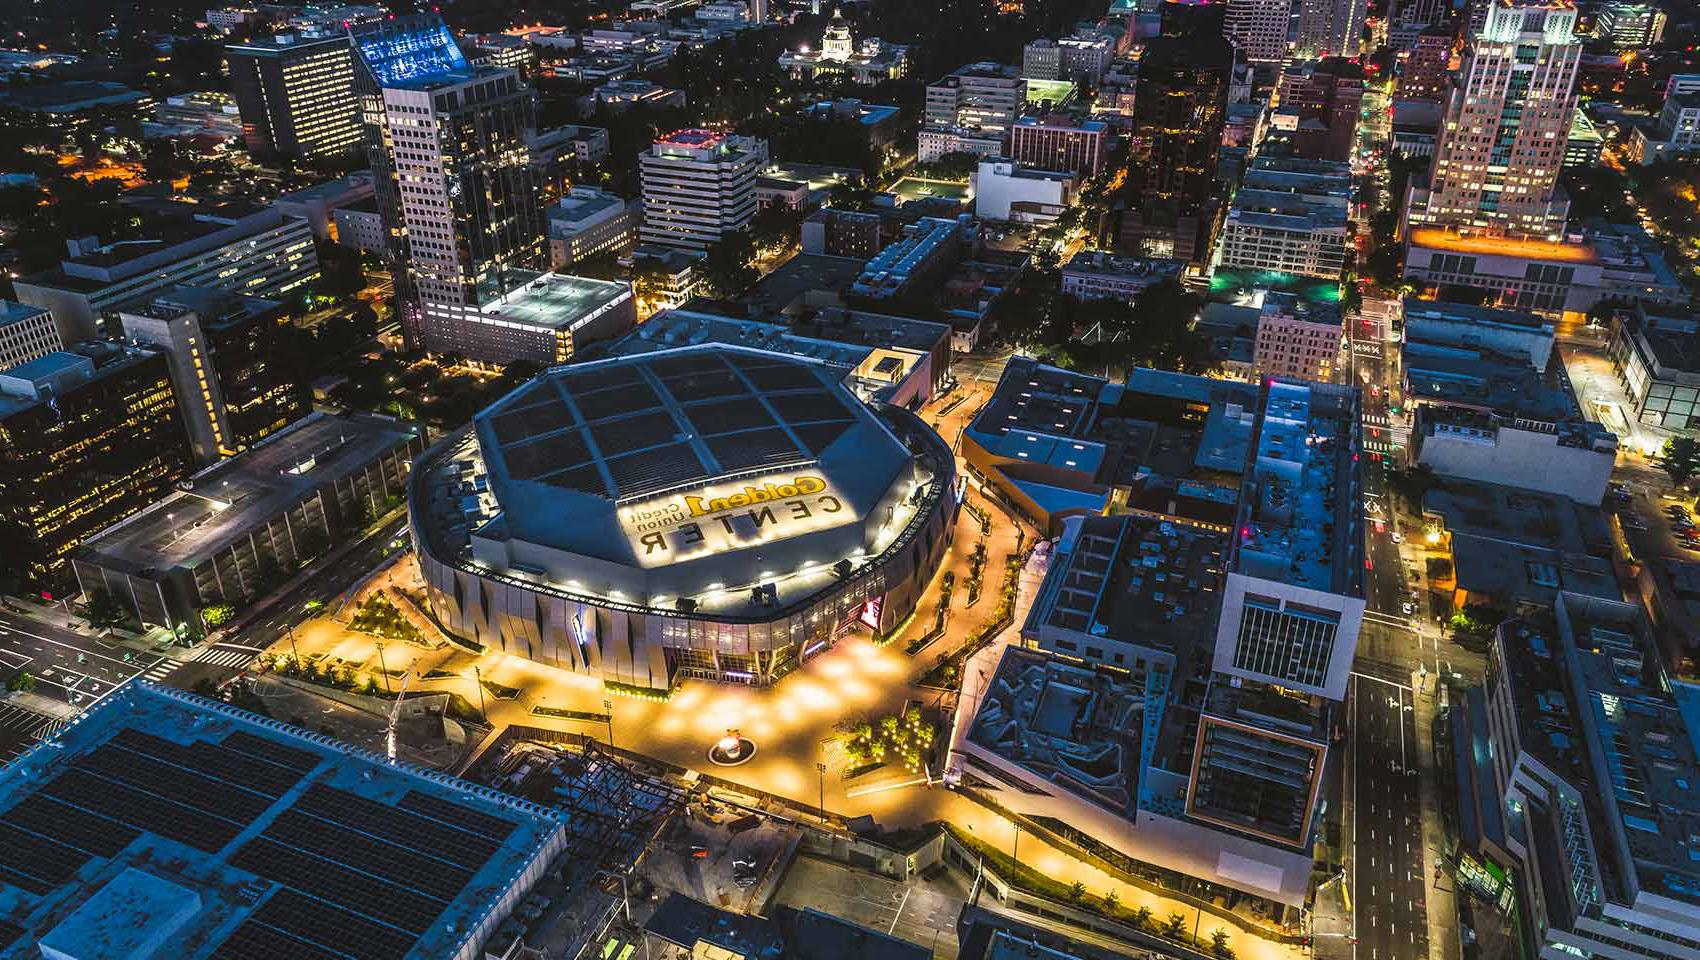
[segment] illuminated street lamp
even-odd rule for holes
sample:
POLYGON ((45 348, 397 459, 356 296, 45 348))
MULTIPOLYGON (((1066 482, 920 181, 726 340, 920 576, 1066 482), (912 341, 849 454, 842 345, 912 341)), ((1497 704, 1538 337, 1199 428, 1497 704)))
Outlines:
POLYGON ((614 749, 614 736, 612 730, 612 715, 613 703, 611 699, 605 698, 602 702, 605 712, 605 721, 607 725, 609 747, 614 749))
POLYGON ((380 671, 383 676, 386 696, 390 695, 390 686, 388 674, 383 655, 385 644, 379 640, 375 645, 380 663, 380 671))

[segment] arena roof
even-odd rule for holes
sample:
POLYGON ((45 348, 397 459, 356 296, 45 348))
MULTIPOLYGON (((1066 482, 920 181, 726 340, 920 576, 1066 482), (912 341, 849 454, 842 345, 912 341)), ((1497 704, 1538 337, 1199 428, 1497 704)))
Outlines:
POLYGON ((843 368, 805 358, 719 344, 707 344, 553 368, 494 404, 474 420, 492 494, 502 510, 504 532, 514 538, 624 562, 631 558, 600 523, 615 520, 615 506, 715 483, 820 464, 832 488, 859 517, 884 495, 911 454, 842 383, 843 368))
POLYGON ((513 478, 573 489, 619 501, 750 469, 809 462, 856 424, 856 402, 842 390, 832 369, 773 354, 688 350, 560 369, 538 379, 481 415, 513 478))

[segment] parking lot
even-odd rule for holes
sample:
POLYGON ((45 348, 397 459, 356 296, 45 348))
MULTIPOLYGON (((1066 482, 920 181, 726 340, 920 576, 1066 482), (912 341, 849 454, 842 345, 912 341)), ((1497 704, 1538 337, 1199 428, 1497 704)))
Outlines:
POLYGON ((903 883, 866 871, 816 857, 802 856, 792 862, 777 893, 775 904, 801 909, 811 907, 885 933, 932 949, 937 960, 955 960, 959 949, 955 925, 969 891, 955 874, 941 869, 935 878, 903 883))
POLYGON ((645 860, 644 873, 659 888, 675 890, 719 908, 744 913, 761 912, 774 891, 800 836, 800 827, 763 817, 751 818, 745 811, 716 803, 709 807, 694 802, 664 840, 655 846, 645 860))
POLYGON ((1631 483, 1624 487, 1615 486, 1608 492, 1605 502, 1606 507, 1616 513, 1632 552, 1636 558, 1670 557, 1681 559, 1700 559, 1700 518, 1696 518, 1687 500, 1666 499, 1662 490, 1655 490, 1642 483, 1631 483))

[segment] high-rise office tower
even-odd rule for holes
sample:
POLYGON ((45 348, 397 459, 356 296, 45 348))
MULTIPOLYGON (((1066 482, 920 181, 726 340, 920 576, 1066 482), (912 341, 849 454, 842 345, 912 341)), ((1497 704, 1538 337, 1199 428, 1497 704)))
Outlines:
POLYGON ((0 488, 7 492, 0 500, 0 572, 16 578, 27 588, 54 594, 71 582, 67 556, 84 539, 125 518, 171 490, 173 484, 191 471, 192 459, 166 356, 156 349, 93 341, 64 352, 53 352, 0 374, 0 488))
POLYGON ((1497 0, 1488 8, 1482 31, 1471 39, 1457 82, 1452 89, 1439 135, 1429 187, 1413 191, 1410 221, 1475 231, 1558 238, 1562 234, 1569 203, 1557 183, 1577 102, 1575 84, 1582 45, 1575 37, 1576 9, 1565 0, 1497 0))
POLYGON ((306 390, 298 371, 283 359, 280 338, 289 321, 281 303, 209 288, 177 287, 149 300, 127 306, 118 312, 125 340, 154 347, 165 354, 184 423, 197 461, 209 463, 238 453, 309 413, 306 390))
POLYGON ((674 132, 658 140, 639 159, 644 214, 640 237, 643 242, 688 249, 704 249, 726 234, 744 228, 753 217, 756 209, 755 187, 758 174, 769 158, 765 140, 727 135, 713 130, 687 129, 674 132))
POLYGON ((1416 36, 1403 64, 1397 87, 1397 98, 1401 100, 1423 100, 1439 104, 1446 100, 1450 74, 1450 62, 1454 37, 1451 31, 1443 27, 1429 27, 1416 36))
POLYGON ((1223 9, 1219 3, 1192 4, 1170 1, 1162 6, 1163 33, 1149 43, 1141 60, 1135 98, 1130 171, 1134 200, 1123 217, 1120 245, 1144 256, 1171 257, 1198 263, 1208 257, 1218 205, 1215 193, 1215 170, 1225 121, 1229 82, 1235 51, 1223 35, 1223 9))
POLYGON ((1295 46, 1302 56, 1313 57, 1341 56, 1354 57, 1359 55, 1367 12, 1367 0, 1295 0, 1298 4, 1298 31, 1295 46))
POLYGON ((1248 63, 1280 63, 1287 54, 1292 0, 1225 0, 1225 35, 1248 63))
POLYGON ((1304 158, 1340 161, 1351 159, 1365 87, 1364 71, 1356 61, 1343 58, 1328 58, 1320 61, 1291 62, 1284 65, 1278 85, 1278 114, 1293 118, 1298 122, 1289 137, 1293 143, 1295 154, 1304 158))
POLYGON ((357 151, 363 142, 359 107, 354 91, 354 57, 346 35, 310 38, 289 33, 226 46, 233 95, 240 113, 245 144, 252 155, 263 160, 292 159, 309 160, 339 157, 357 151))
POLYGON ((544 263, 545 225, 536 172, 531 163, 526 139, 535 126, 535 96, 513 69, 472 67, 438 15, 409 16, 350 29, 361 69, 361 99, 379 207, 391 234, 397 295, 407 341, 431 352, 457 352, 462 324, 482 321, 477 307, 498 298, 544 263))

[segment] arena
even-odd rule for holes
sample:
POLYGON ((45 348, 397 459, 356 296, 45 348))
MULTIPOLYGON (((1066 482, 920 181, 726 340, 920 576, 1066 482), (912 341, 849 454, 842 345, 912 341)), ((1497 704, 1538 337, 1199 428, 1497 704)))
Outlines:
POLYGON ((552 368, 483 411, 468 428, 434 446, 415 465, 410 484, 411 531, 433 614, 448 632, 486 647, 640 688, 665 689, 685 677, 754 684, 769 684, 859 626, 888 634, 908 617, 950 543, 960 496, 949 447, 916 415, 897 406, 864 404, 844 386, 845 367, 795 355, 721 344, 706 344, 552 368))

